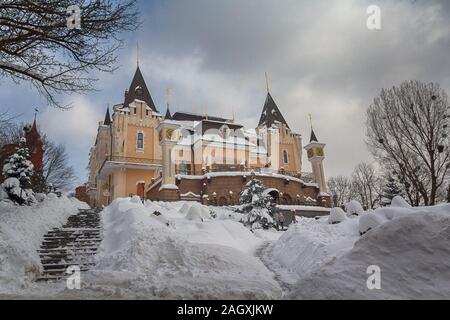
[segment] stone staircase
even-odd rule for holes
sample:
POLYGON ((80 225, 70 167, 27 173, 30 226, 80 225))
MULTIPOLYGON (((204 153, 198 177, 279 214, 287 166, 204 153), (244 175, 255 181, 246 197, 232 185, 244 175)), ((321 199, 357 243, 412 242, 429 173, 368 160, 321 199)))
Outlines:
POLYGON ((55 228, 51 230, 46 234, 39 250, 38 250, 43 268, 43 272, 37 281, 58 280, 67 276, 66 271, 69 266, 79 266, 81 271, 86 271, 93 265, 92 258, 96 253, 101 241, 102 232, 100 222, 99 209, 89 209, 87 210, 80 210, 78 214, 70 216, 66 224, 60 228, 55 228))

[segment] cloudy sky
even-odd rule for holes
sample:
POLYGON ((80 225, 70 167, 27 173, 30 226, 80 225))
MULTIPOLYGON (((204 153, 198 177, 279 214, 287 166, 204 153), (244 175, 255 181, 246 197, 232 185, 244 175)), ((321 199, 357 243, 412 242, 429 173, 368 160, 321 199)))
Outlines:
MULTIPOLYGON (((82 96, 66 96, 64 102, 72 102, 74 106, 69 112, 48 107, 27 83, 19 85, 0 79, 0 110, 8 109, 21 116, 22 121, 32 120, 34 107, 39 107, 38 120, 42 130, 55 140, 66 144, 81 184, 86 179, 89 148, 94 142, 98 121, 103 119, 107 102, 114 104, 123 102, 123 92, 129 86, 136 67, 136 42, 141 48, 141 68, 159 111, 164 112, 165 87, 172 87, 171 111, 203 112, 207 104, 209 114, 230 117, 233 107, 238 121, 249 127, 256 127, 265 98, 264 72, 268 72, 271 93, 292 129, 309 139, 308 112, 313 114, 315 130, 320 140, 327 143, 325 169, 326 175, 349 174, 359 161, 371 161, 364 142, 365 110, 383 87, 390 87, 408 79, 439 82, 450 94, 450 1, 418 0, 389 1, 341 0, 169 0, 165 1, 141 1, 140 5, 143 24, 138 32, 124 35, 125 46, 120 52, 120 67, 114 74, 98 74, 97 92, 82 96), (370 4, 381 8, 381 30, 369 30, 366 26, 368 15, 365 11, 370 4)), ((304 171, 310 171, 309 164, 305 162, 304 171)))

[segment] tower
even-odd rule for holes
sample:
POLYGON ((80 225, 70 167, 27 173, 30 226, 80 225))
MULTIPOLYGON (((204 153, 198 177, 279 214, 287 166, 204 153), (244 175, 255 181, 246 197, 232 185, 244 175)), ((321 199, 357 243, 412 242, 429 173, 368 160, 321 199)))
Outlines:
POLYGON ((311 135, 309 144, 304 147, 307 152, 308 159, 311 163, 313 173, 315 180, 319 186, 320 192, 319 197, 324 197, 328 196, 327 191, 325 176, 324 174, 323 161, 325 157, 324 154, 324 150, 325 144, 319 142, 315 133, 312 126, 312 120, 311 122, 311 135))

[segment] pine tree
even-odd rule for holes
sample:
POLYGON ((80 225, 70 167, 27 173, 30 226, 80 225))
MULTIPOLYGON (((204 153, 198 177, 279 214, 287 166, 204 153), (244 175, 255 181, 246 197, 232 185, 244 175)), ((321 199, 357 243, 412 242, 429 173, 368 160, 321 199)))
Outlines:
POLYGON ((31 178, 33 175, 33 165, 30 160, 30 157, 25 138, 21 138, 19 145, 16 149, 16 152, 7 159, 3 167, 3 175, 5 179, 3 187, 11 200, 19 204, 27 204, 34 201, 34 197, 31 189, 31 178))
POLYGON ((388 179, 386 186, 383 188, 382 201, 382 205, 386 206, 391 204, 392 200, 395 196, 402 195, 402 191, 398 185, 396 180, 392 177, 390 176, 388 179))
POLYGON ((246 225, 251 227, 251 229, 267 228, 273 225, 273 216, 277 210, 271 196, 263 194, 264 190, 266 189, 262 182, 254 177, 246 184, 246 185, 240 196, 240 205, 239 211, 245 213, 245 215, 241 221, 246 225))

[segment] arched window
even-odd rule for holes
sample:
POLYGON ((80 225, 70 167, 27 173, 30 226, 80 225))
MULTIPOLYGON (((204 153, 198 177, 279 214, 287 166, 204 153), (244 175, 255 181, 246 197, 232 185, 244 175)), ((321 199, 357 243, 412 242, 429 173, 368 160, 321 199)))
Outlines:
POLYGON ((144 149, 144 134, 142 132, 138 132, 137 137, 137 149, 144 149))
POLYGON ((288 164, 289 163, 288 152, 287 150, 283 150, 283 160, 284 164, 288 164))

